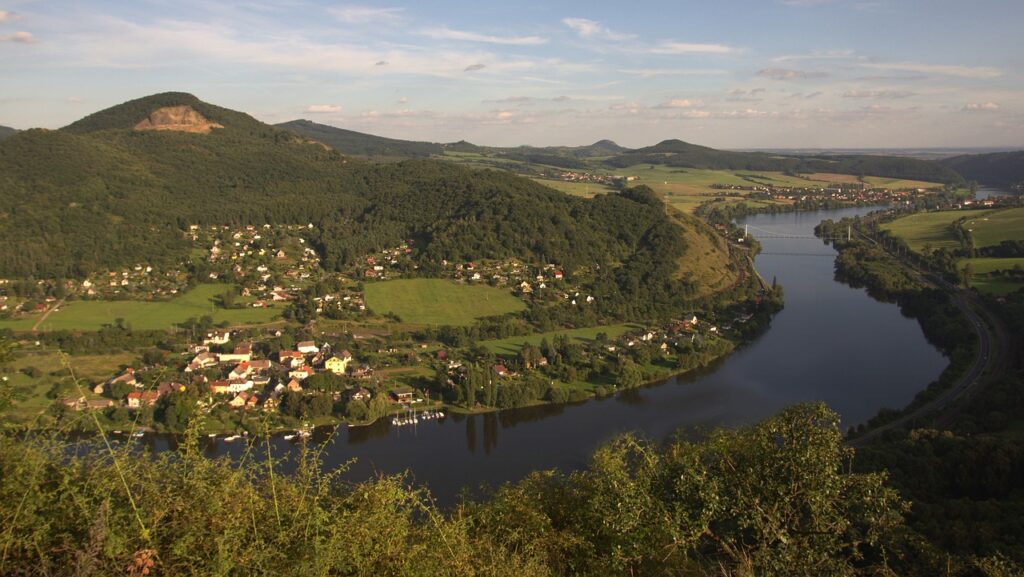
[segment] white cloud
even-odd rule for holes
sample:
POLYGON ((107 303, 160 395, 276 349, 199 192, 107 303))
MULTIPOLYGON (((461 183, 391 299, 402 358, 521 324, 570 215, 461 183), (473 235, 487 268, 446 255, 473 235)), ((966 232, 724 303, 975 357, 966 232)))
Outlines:
POLYGON ((678 108, 682 109, 702 107, 704 104, 703 100, 692 99, 673 99, 659 105, 655 108, 678 108))
POLYGON ((9 42, 27 44, 37 43, 38 41, 30 32, 18 31, 11 34, 4 35, 0 35, 0 42, 9 42))
POLYGON ((780 63, 794 61, 821 60, 838 60, 853 59, 857 57, 853 50, 838 50, 816 51, 818 50, 805 54, 796 54, 780 56, 772 59, 775 62, 780 63))
POLYGON ((320 104, 316 105, 308 105, 305 109, 306 112, 311 113, 337 113, 341 112, 342 108, 340 105, 328 104, 320 104))
POLYGON ((18 14, 8 11, 4 10, 0 10, 0 23, 12 22, 21 18, 18 14))
POLYGON ((729 73, 725 70, 707 69, 684 69, 662 68, 642 68, 638 69, 619 69, 619 73, 646 78, 665 76, 709 75, 724 75, 729 73))
POLYGON ((988 67, 973 67, 953 65, 939 65, 909 62, 895 62, 891 63, 865 63, 861 65, 865 68, 926 74, 932 74, 970 78, 987 79, 1001 76, 1002 72, 998 68, 988 67))
POLYGON ((506 45, 514 45, 523 46, 544 44, 548 42, 548 39, 540 36, 499 36, 483 34, 467 31, 456 30, 445 27, 426 29, 423 34, 435 40, 453 40, 506 45))
POLYGON ((842 97, 846 98, 865 99, 898 99, 907 98, 915 95, 915 93, 909 91, 891 90, 848 90, 842 93, 842 97))
POLYGON ((704 54, 721 55, 735 53, 736 49, 726 45, 709 43, 687 43, 681 42, 667 41, 661 43, 656 47, 649 50, 650 53, 675 55, 682 54, 704 54))
POLYGON ((999 104, 992 102, 986 102, 982 103, 966 103, 962 109, 964 111, 970 111, 991 112, 998 111, 1000 108, 999 104))
POLYGON ((564 18, 561 22, 578 34, 582 38, 599 38, 616 41, 628 40, 636 37, 636 35, 615 32, 606 27, 598 22, 583 18, 564 18))
POLYGON ((351 5, 327 9, 331 14, 340 20, 347 23, 357 24, 387 21, 393 22, 399 19, 404 9, 402 8, 384 8, 351 5))
POLYGON ((801 80, 826 77, 828 75, 823 72, 799 70, 779 68, 770 68, 760 70, 756 75, 775 80, 782 80, 786 81, 793 80, 801 80))

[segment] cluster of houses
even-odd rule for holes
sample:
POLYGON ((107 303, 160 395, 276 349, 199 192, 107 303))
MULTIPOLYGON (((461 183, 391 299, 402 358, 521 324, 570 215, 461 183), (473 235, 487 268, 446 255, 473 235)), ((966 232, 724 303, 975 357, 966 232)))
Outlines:
MULTIPOLYGON (((190 347, 193 356, 183 371, 191 379, 191 383, 206 388, 209 394, 226 399, 226 404, 233 408, 262 408, 268 410, 276 409, 280 395, 290 391, 302 393, 304 381, 321 372, 357 378, 369 378, 373 371, 367 364, 357 364, 349 350, 333 352, 328 344, 319 346, 313 340, 297 343, 295 350, 281 350, 274 355, 276 359, 256 359, 251 343, 243 343, 233 347, 229 352, 211 352, 210 347, 227 345, 231 341, 232 333, 226 330, 212 330, 207 333, 201 344, 190 347), (219 378, 207 378, 210 370, 220 371, 219 378)), ((162 382, 154 389, 146 389, 131 367, 122 373, 94 387, 93 393, 99 395, 109 392, 118 383, 134 388, 122 401, 129 410, 155 405, 160 398, 169 393, 187 389, 184 383, 162 382)), ((79 409, 113 407, 113 401, 106 399, 95 401, 77 399, 69 405, 79 409)), ((349 392, 350 397, 368 400, 372 393, 364 387, 358 386, 349 392)))
POLYGON ((633 182, 640 179, 636 176, 612 175, 597 174, 588 172, 566 171, 562 171, 555 174, 554 176, 559 179, 566 182, 573 182, 592 183, 611 186, 623 183, 633 182))

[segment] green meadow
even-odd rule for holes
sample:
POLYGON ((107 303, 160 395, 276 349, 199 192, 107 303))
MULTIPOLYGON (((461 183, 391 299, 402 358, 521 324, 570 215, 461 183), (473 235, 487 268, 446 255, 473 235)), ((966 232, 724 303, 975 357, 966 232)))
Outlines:
POLYGON ((609 339, 614 339, 630 331, 642 328, 638 325, 628 324, 618 324, 614 325, 600 326, 568 330, 562 330, 494 340, 482 341, 480 344, 497 354, 517 354, 524 344, 539 345, 545 338, 552 342, 556 336, 566 336, 572 341, 582 342, 594 340, 599 333, 605 333, 609 339))
POLYGON ((957 266, 962 271, 970 263, 973 269, 971 280, 971 286, 981 292, 993 294, 1006 294, 1024 288, 1024 282, 1010 278, 995 276, 996 277, 987 276, 992 272, 1000 270, 1012 270, 1016 267, 1024 267, 1024 258, 975 258, 958 260, 957 266))
MULTIPOLYGON (((131 328, 139 330, 159 330, 168 329, 192 317, 211 316, 217 324, 224 322, 231 326, 258 324, 269 322, 279 315, 280 309, 264 308, 224 309, 216 306, 213 298, 229 289, 227 284, 201 284, 188 292, 167 301, 100 300, 92 301, 70 301, 48 316, 46 320, 37 328, 41 331, 74 330, 88 331, 99 329, 120 319, 131 328)), ((40 315, 31 315, 20 319, 0 321, 0 327, 20 331, 31 330, 39 319, 40 315)))
POLYGON ((525 304, 506 290, 483 285, 459 284, 448 280, 423 278, 419 279, 403 279, 380 282, 366 283, 364 289, 367 308, 379 314, 393 314, 398 316, 402 322, 414 324, 468 326, 479 318, 515 312, 525 309, 525 304))

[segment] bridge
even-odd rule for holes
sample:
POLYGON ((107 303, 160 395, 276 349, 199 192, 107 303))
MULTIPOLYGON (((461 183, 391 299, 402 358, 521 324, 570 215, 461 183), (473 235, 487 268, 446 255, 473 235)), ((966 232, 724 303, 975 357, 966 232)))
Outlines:
POLYGON ((812 235, 800 235, 776 232, 747 224, 744 227, 745 236, 749 236, 751 230, 757 232, 756 238, 798 239, 825 240, 841 240, 850 241, 852 233, 852 228, 848 226, 846 235, 836 235, 829 237, 819 237, 812 235))

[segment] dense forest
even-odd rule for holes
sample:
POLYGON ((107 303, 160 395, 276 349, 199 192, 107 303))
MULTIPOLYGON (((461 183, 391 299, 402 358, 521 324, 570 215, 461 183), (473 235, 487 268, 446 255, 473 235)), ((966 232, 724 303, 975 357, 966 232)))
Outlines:
POLYGON ((552 262, 570 269, 579 266, 606 266, 625 272, 609 278, 606 294, 626 294, 634 286, 674 294, 658 277, 672 277, 673 265, 686 249, 679 229, 650 190, 639 189, 589 200, 571 197, 502 171, 476 171, 429 159, 388 164, 360 162, 239 113, 207 104, 188 94, 168 93, 133 101, 93 114, 59 131, 29 130, 0 143, 0 241, 8 248, 0 257, 0 276, 47 278, 78 277, 96 269, 122 267, 138 263, 173 264, 187 257, 187 225, 312 224, 309 235, 328 269, 338 270, 369 252, 411 241, 417 259, 426 266, 440 261, 516 257, 532 262, 552 262), (157 107, 187 105, 221 126, 208 134, 138 131, 130 129, 157 107))
POLYGON ((959 172, 964 178, 986 184, 1009 187, 1024 183, 1024 151, 1015 151, 973 155, 964 155, 946 159, 941 161, 943 165, 959 172))

